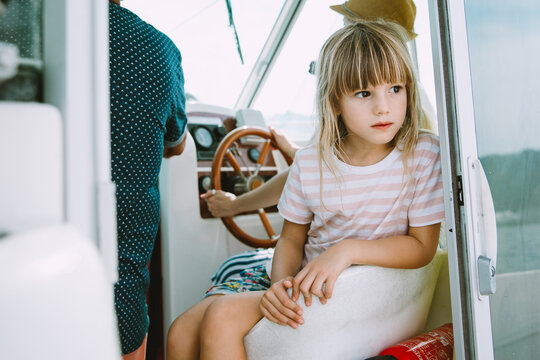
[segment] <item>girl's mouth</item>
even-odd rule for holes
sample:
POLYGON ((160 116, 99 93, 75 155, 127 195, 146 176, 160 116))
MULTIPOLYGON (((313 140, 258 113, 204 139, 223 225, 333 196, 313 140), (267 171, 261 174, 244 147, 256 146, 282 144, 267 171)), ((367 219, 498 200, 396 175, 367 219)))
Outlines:
POLYGON ((378 123, 374 125, 370 126, 373 128, 379 130, 385 130, 389 128, 392 124, 392 123, 387 122, 389 123, 378 123))

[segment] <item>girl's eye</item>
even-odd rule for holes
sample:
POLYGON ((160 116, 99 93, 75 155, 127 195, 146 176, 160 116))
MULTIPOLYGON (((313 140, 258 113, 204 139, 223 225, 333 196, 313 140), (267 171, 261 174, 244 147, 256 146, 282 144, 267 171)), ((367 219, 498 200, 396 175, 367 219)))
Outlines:
POLYGON ((361 98, 365 98, 369 96, 370 94, 370 92, 368 91, 360 91, 356 93, 355 96, 361 98))
POLYGON ((403 86, 399 85, 394 85, 396 86, 392 86, 390 90, 391 93, 397 93, 403 89, 403 86))

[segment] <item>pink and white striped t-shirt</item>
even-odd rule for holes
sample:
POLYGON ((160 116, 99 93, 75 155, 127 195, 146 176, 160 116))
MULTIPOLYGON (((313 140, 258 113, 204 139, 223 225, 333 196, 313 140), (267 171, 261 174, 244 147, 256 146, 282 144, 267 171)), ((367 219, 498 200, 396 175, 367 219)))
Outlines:
POLYGON ((335 161, 341 181, 332 175, 330 171, 323 165, 323 208, 321 204, 320 177, 317 151, 314 146, 302 149, 297 152, 278 206, 281 216, 291 222, 302 224, 311 223, 304 252, 304 264, 314 259, 332 245, 344 239, 353 238, 369 240, 407 234, 409 226, 415 227, 424 226, 441 222, 444 218, 443 190, 441 173, 439 140, 434 134, 422 133, 419 138, 418 144, 408 160, 408 170, 412 180, 407 183, 401 152, 396 148, 381 161, 373 165, 361 167, 348 165, 334 156, 335 161))

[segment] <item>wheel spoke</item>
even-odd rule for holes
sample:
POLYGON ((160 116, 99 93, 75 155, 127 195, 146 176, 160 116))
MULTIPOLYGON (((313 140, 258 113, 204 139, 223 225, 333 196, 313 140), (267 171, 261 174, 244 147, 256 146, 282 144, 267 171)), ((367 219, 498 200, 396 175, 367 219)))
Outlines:
POLYGON ((264 227, 267 233, 270 238, 274 238, 275 237, 275 233, 272 227, 265 211, 262 208, 258 210, 259 217, 260 217, 264 227))
MULTIPOLYGON (((273 148, 277 148, 274 140, 274 143, 265 140, 271 140, 271 135, 267 130, 256 128, 238 128, 228 133, 223 139, 217 149, 212 164, 212 184, 215 189, 222 189, 221 185, 222 177, 225 177, 223 166, 225 162, 237 173, 244 182, 245 188, 240 189, 241 185, 237 190, 237 184, 242 183, 235 178, 234 193, 241 193, 257 188, 257 184, 265 180, 258 175, 266 158, 273 148), (245 136, 258 136, 265 139, 258 157, 255 163, 255 171, 253 168, 253 163, 250 162, 251 166, 247 165, 246 160, 243 156, 245 148, 240 150, 238 140, 245 136)), ((257 248, 261 247, 264 248, 275 247, 280 235, 275 233, 271 225, 267 213, 261 208, 258 213, 268 237, 256 238, 243 231, 235 222, 232 217, 226 217, 221 219, 225 226, 230 232, 234 236, 247 245, 257 248)))
POLYGON ((257 176, 260 170, 263 165, 266 158, 268 154, 270 149, 271 143, 269 139, 267 139, 264 144, 263 147, 260 152, 258 157, 254 173, 254 176, 257 176))
POLYGON ((258 163, 261 167, 264 163, 264 161, 266 158, 270 149, 271 144, 270 140, 266 140, 260 153, 257 160, 257 165, 258 163))
POLYGON ((242 173, 241 168, 238 162, 234 156, 230 151, 227 151, 225 154, 226 158, 229 163, 233 168, 241 177, 244 181, 247 181, 245 176, 243 172, 242 173))
POLYGON ((232 153, 237 157, 239 158, 243 165, 247 170, 248 174, 248 176, 251 176, 252 174, 250 169, 244 157, 238 149, 236 142, 233 147, 230 148, 232 153))

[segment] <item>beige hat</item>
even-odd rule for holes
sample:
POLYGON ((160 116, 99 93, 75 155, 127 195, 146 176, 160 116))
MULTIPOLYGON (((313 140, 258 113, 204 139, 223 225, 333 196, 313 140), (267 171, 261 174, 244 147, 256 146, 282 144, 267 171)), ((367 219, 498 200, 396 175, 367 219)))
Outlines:
POLYGON ((412 0, 349 0, 340 5, 329 6, 330 8, 353 20, 360 18, 369 20, 380 18, 398 23, 406 29, 412 41, 417 35, 413 30, 416 13, 416 6, 412 0))

